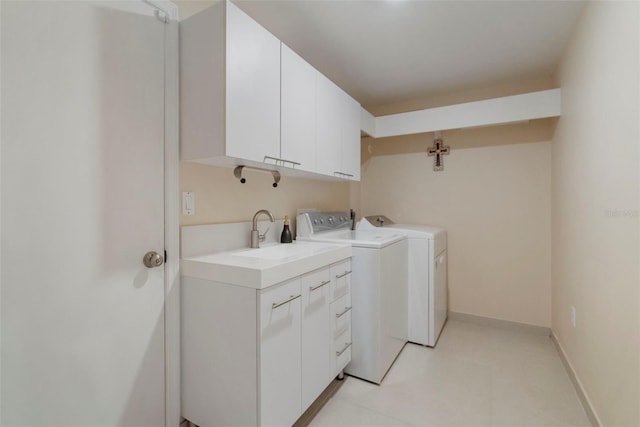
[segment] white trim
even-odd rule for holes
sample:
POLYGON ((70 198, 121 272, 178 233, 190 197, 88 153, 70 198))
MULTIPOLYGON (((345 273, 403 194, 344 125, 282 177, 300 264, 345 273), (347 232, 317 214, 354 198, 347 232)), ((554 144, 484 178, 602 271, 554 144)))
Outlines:
POLYGON ((517 332, 529 333, 539 335, 550 336, 552 330, 548 327, 535 325, 518 322, 499 319, 487 317, 464 313, 450 311, 448 314, 448 319, 458 321, 477 324, 480 325, 517 332))
POLYGON ((556 348, 567 373, 574 386, 577 394, 589 421, 593 427, 599 427, 603 425, 598 417, 590 400, 587 395, 581 382, 577 376, 565 352, 552 329, 550 337, 556 348))
POLYGON ((178 15, 178 7, 172 2, 168 0, 141 0, 150 6, 155 9, 159 10, 163 12, 167 15, 170 20, 178 20, 179 16, 178 15))
POLYGON ((165 157, 165 248, 167 252, 167 257, 165 265, 165 397, 165 425, 174 427, 179 425, 181 420, 180 395, 180 301, 179 214, 179 86, 179 42, 178 35, 179 25, 177 20, 173 19, 166 24, 165 39, 165 157))
POLYGON ((561 112, 561 88, 472 102, 375 117, 374 127, 369 123, 361 129, 373 137, 377 138, 464 128, 503 124, 559 116, 561 112))
MULTIPOLYGON (((0 329, 0 423, 2 419, 2 370, 2 362, 1 358, 2 352, 2 339, 1 326, 0 329)), ((2 283, 1 279, 2 275, 2 263, 1 244, 0 247, 0 325, 2 325, 2 287, 2 283)), ((1 226, 2 222, 2 194, 0 190, 0 243, 2 240, 2 230, 1 226)), ((0 154, 2 151, 2 134, 1 130, 2 126, 2 120, 1 101, 0 103, 0 154)), ((0 57, 0 101, 1 99, 2 89, 1 84, 2 80, 1 76, 2 64, 1 54, 0 57)), ((2 174, 1 161, 1 153, 0 155, 0 189, 2 188, 2 182, 1 178, 2 174)), ((0 0, 0 24, 1 26, 2 14, 2 3, 0 0)), ((0 47, 1 45, 1 30, 0 33, 0 47)))
POLYGON ((164 187, 165 245, 166 257, 164 267, 164 289, 165 293, 164 320, 165 348, 164 352, 165 372, 165 427, 181 425, 180 366, 180 291, 179 250, 179 201, 178 197, 179 181, 179 59, 179 34, 178 7, 169 0, 141 0, 147 5, 164 13, 166 18, 165 25, 165 61, 164 66, 165 80, 164 109, 165 107, 164 130, 165 137, 164 146, 165 153, 164 170, 164 187))
POLYGON ((361 107, 361 130, 365 133, 370 136, 374 136, 375 138, 376 132, 376 117, 375 117, 365 109, 361 107))

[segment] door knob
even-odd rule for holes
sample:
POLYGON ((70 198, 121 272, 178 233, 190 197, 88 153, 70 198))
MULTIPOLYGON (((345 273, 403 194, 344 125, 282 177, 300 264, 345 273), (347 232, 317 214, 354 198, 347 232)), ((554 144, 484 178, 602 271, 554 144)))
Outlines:
POLYGON ((144 265, 149 268, 159 267, 160 266, 164 263, 164 259, 161 255, 154 251, 150 251, 144 255, 143 261, 144 265))

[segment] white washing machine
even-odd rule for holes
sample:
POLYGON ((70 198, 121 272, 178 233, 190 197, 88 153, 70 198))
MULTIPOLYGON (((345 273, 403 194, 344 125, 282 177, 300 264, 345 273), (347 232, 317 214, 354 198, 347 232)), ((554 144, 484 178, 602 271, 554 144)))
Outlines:
POLYGON ((368 216, 358 224, 358 230, 372 229, 374 226, 405 233, 409 239, 408 250, 408 337, 409 341, 431 347, 435 346, 447 318, 448 302, 447 277, 447 235, 445 229, 424 225, 396 224, 387 217, 380 215, 368 216))
POLYGON ((352 271, 351 275, 352 331, 351 361, 345 368, 345 373, 377 384, 381 383, 385 375, 406 343, 408 337, 407 324, 408 306, 407 283, 407 265, 408 241, 405 232, 377 229, 352 231, 349 213, 339 212, 308 212, 297 215, 296 234, 298 240, 345 243, 352 244, 352 271))

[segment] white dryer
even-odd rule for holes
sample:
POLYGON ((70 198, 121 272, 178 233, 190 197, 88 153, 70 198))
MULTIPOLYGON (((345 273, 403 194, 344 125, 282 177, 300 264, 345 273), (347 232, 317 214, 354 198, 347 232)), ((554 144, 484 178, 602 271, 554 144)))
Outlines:
POLYGON ((396 224, 388 218, 382 215, 368 216, 359 223, 358 229, 362 230, 375 226, 401 231, 407 235, 409 241, 408 248, 408 341, 428 346, 434 347, 441 332, 447 318, 448 302, 447 277, 447 235, 444 229, 432 226, 408 224, 396 224))

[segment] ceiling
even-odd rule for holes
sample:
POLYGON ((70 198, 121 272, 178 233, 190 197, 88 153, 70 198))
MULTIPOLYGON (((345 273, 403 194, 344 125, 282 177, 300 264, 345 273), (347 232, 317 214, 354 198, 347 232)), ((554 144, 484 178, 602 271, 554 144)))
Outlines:
POLYGON ((584 4, 580 1, 456 1, 392 0, 365 1, 341 0, 233 0, 237 5, 362 104, 365 108, 423 98, 436 94, 516 81, 550 76, 556 69, 584 4))

